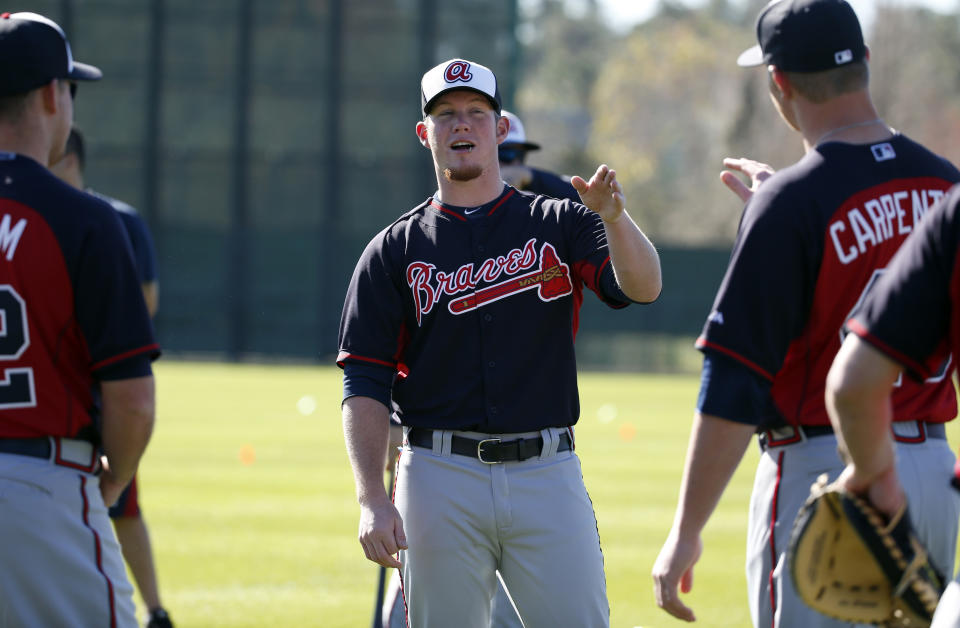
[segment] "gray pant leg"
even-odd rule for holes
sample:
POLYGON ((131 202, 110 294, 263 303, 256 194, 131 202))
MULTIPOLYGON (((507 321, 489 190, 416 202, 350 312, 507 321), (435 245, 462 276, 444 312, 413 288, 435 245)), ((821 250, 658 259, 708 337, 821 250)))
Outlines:
POLYGON ((403 519, 409 550, 400 552, 404 593, 411 628, 490 628, 490 602, 496 587, 496 565, 500 549, 494 543, 489 469, 477 461, 461 456, 441 456, 420 448, 413 450, 406 448, 399 459, 395 503, 403 519))
POLYGON ((496 592, 491 602, 491 628, 523 628, 523 624, 520 619, 507 592, 502 583, 498 579, 498 584, 496 592))
POLYGON ((503 549, 500 570, 525 626, 529 628, 550 628, 558 626, 576 626, 580 628, 604 628, 609 625, 609 609, 600 543, 594 511, 584 485, 578 457, 571 452, 561 452, 554 457, 503 466, 509 499, 495 500, 501 525, 500 536, 503 549), (507 509, 511 513, 508 519, 503 511, 507 509))
POLYGON ((381 614, 381 618, 384 628, 406 628, 406 610, 401 589, 399 570, 393 569, 389 580, 386 585, 386 592, 384 598, 384 603, 381 614))
MULTIPOLYGON (((785 558, 785 553, 793 523, 799 510, 809 493, 810 486, 822 472, 827 472, 832 482, 844 468, 836 452, 836 439, 829 436, 820 436, 805 442, 769 450, 761 457, 755 481, 748 532, 748 588, 754 625, 765 628, 772 625, 781 628, 838 628, 856 625, 828 618, 809 608, 796 594, 785 558), (771 528, 774 502, 776 505, 776 521, 771 528)), ((898 471, 910 503, 911 520, 938 567, 950 573, 954 560, 960 510, 960 495, 949 484, 955 458, 944 439, 931 439, 921 444, 897 444, 898 471)))
POLYGON ((809 494, 810 487, 822 473, 827 473, 831 481, 844 469, 836 450, 836 439, 831 436, 819 436, 804 442, 770 449, 762 455, 757 470, 751 502, 748 528, 747 575, 750 608, 754 626, 758 628, 839 628, 853 625, 829 618, 811 609, 796 594, 786 563, 785 554, 793 524, 800 508, 809 494))
POLYGON ((960 493, 949 484, 956 458, 945 439, 930 439, 920 444, 897 444, 897 466, 900 479, 908 498, 910 518, 920 540, 926 548, 933 563, 947 579, 953 572, 957 546, 958 520, 960 516, 960 493))
POLYGON ((0 454, 0 548, 0 626, 110 626, 112 617, 119 628, 136 627, 133 587, 127 578, 122 556, 99 491, 99 480, 92 475, 59 467, 42 460, 0 454))

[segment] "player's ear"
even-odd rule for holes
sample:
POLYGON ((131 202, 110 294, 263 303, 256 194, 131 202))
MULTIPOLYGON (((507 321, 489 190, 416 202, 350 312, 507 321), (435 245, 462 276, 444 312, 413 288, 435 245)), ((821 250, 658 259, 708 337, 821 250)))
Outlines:
POLYGON ((869 46, 865 46, 865 61, 869 62, 870 60, 870 50, 869 46))
POLYGON ((59 161, 52 165, 68 170, 73 169, 77 167, 77 156, 73 153, 68 153, 63 155, 59 161))
POLYGON ((508 134, 510 126, 510 120, 504 116, 495 114, 497 117, 497 131, 496 138, 498 144, 502 143, 506 138, 508 134))
POLYGON ((792 87, 786 73, 775 66, 770 65, 768 68, 771 84, 780 92, 782 98, 789 98, 792 93, 792 87))
POLYGON ((431 148, 429 142, 426 123, 421 121, 416 124, 416 133, 421 144, 425 147, 429 149, 431 148))
POLYGON ((58 93, 59 85, 58 80, 54 79, 49 82, 38 89, 40 98, 45 112, 50 113, 56 113, 59 108, 58 93))

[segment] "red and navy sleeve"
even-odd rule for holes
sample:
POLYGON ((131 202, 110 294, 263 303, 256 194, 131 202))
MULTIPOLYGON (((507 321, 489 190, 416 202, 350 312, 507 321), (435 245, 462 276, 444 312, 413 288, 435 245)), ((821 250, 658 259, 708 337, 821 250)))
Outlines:
POLYGON ((634 302, 624 294, 616 280, 609 253, 605 230, 600 216, 581 204, 565 201, 574 217, 572 238, 573 248, 571 257, 577 275, 582 279, 583 283, 611 308, 618 309, 625 307, 634 302))
POLYGON ((720 417, 734 422, 758 426, 774 424, 782 422, 782 416, 776 407, 770 394, 770 382, 742 363, 722 353, 707 352, 704 354, 697 408, 700 413, 720 417))
POLYGON ((801 191, 778 185, 773 178, 765 183, 746 206, 728 267, 710 314, 696 346, 703 351, 720 353, 730 357, 771 383, 783 363, 791 341, 802 332, 812 300, 812 291, 819 265, 818 253, 821 249, 815 238, 809 237, 810 228, 802 222, 806 213, 798 204, 805 196, 801 191))
POLYGON ((960 320, 957 315, 960 304, 960 271, 957 250, 960 239, 960 186, 955 186, 943 200, 929 211, 917 230, 909 237, 891 261, 885 272, 870 291, 861 306, 847 322, 847 330, 856 334, 895 361, 903 365, 910 376, 921 381, 932 376, 943 362, 944 356, 952 349, 957 356, 960 320))
POLYGON ((389 231, 383 231, 370 242, 357 263, 345 297, 340 326, 337 364, 345 370, 344 398, 358 394, 379 400, 389 406, 390 388, 395 376, 404 369, 401 363, 406 334, 402 313, 404 309, 401 293, 393 278, 397 276, 392 270, 394 265, 390 257, 390 244, 389 231))

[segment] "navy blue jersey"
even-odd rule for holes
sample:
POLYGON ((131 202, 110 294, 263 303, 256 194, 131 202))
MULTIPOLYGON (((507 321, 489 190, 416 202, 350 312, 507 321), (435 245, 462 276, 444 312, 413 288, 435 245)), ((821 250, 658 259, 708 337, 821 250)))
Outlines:
POLYGON ((612 307, 621 308, 630 302, 615 283, 601 218, 582 205, 520 192, 508 186, 495 202, 469 217, 471 210, 445 205, 432 198, 401 217, 371 240, 358 262, 347 293, 340 328, 338 365, 374 367, 388 380, 396 374, 390 399, 393 412, 405 426, 511 433, 575 424, 579 416, 574 343, 584 285, 612 307))
MULTIPOLYGON (((960 176, 955 167, 904 136, 898 135, 888 141, 866 146, 833 142, 815 148, 796 164, 781 171, 762 184, 745 209, 728 269, 697 345, 701 350, 725 354, 766 383, 779 416, 772 418, 764 402, 750 404, 764 410, 751 416, 728 416, 724 418, 766 426, 784 422, 806 425, 829 425, 824 402, 825 377, 844 336, 843 323, 925 213, 960 176)), ((896 420, 948 420, 955 415, 955 399, 949 380, 928 385, 904 384, 894 396, 896 420)))
POLYGON ((960 186, 953 188, 943 202, 929 212, 920 228, 902 247, 855 314, 848 322, 848 328, 904 367, 913 379, 920 381, 942 377, 944 361, 951 351, 954 356, 960 355, 960 261, 957 254, 960 241, 960 186))
POLYGON ((0 438, 54 436, 95 438, 94 424, 98 414, 95 387, 96 381, 150 375, 150 360, 160 354, 136 274, 128 241, 115 211, 110 206, 62 182, 33 159, 0 152, 0 310, 5 330, 0 340, 0 367, 5 371, 0 386, 0 438))
POLYGON ((87 192, 108 203, 116 210, 124 226, 130 242, 138 275, 141 283, 148 283, 157 280, 157 267, 155 247, 153 240, 146 223, 133 207, 126 203, 87 188, 87 192))

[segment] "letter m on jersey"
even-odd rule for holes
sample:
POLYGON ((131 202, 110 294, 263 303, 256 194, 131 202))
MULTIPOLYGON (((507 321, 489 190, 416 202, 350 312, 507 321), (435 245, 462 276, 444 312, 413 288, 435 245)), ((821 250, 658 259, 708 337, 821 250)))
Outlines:
POLYGON ((21 218, 11 229, 11 218, 9 214, 4 214, 0 222, 0 254, 5 254, 7 261, 12 260, 19 241, 23 234, 27 223, 26 219, 21 218))

